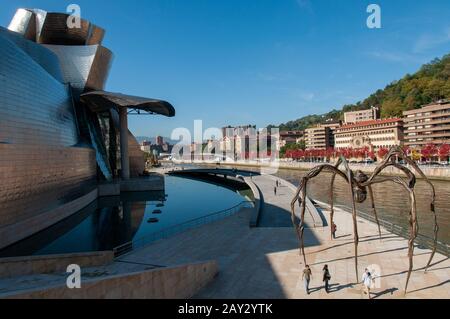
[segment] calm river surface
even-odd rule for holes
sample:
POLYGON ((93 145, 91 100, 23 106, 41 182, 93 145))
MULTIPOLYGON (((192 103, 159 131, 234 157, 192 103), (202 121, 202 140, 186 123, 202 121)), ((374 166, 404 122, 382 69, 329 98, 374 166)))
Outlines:
POLYGON ((231 189, 200 181, 172 176, 165 176, 165 192, 126 193, 119 197, 106 197, 95 201, 81 211, 43 231, 9 247, 0 252, 0 257, 55 254, 81 252, 109 250, 122 244, 151 235, 167 228, 219 211, 228 209, 245 201, 251 200, 251 191, 245 186, 241 189, 231 189), (149 222, 151 218, 156 218, 155 222, 149 222))

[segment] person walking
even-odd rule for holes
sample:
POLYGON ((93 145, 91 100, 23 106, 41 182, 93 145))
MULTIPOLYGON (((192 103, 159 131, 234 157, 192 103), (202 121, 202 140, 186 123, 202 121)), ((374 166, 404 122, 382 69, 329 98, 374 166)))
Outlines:
POLYGON ((274 187, 274 194, 276 197, 277 193, 277 187, 274 187))
POLYGON ((325 289, 328 294, 329 292, 329 281, 331 280, 331 276, 328 267, 328 265, 325 265, 323 268, 323 282, 325 282, 325 289))
POLYGON ((306 265, 304 270, 303 273, 302 278, 304 282, 305 288, 305 290, 308 295, 310 294, 309 289, 309 287, 310 281, 312 277, 312 273, 310 268, 309 265, 306 265))
POLYGON ((366 268, 364 273, 362 277, 362 281, 364 288, 364 294, 367 294, 369 299, 371 299, 370 294, 370 290, 372 283, 372 279, 373 281, 372 275, 367 268, 366 268))
POLYGON ((333 239, 336 239, 336 235, 337 227, 335 223, 333 222, 331 226, 331 230, 333 239))
POLYGON ((278 180, 276 180, 276 187, 280 186, 279 185, 278 180))

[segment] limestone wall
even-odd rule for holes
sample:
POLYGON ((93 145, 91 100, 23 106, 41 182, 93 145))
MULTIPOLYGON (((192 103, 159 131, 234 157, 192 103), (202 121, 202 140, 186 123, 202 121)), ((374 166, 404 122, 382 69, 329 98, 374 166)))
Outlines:
POLYGON ((59 272, 65 272, 68 265, 75 264, 79 265, 81 267, 91 267, 105 265, 113 262, 114 258, 114 253, 111 251, 99 251, 101 252, 78 253, 42 256, 34 256, 3 258, 0 259, 0 278, 8 278, 18 276, 37 274, 45 274, 59 272))
POLYGON ((249 222, 250 227, 257 227, 258 223, 259 216, 261 209, 261 205, 264 201, 263 196, 260 190, 252 180, 250 177, 244 177, 244 180, 246 183, 250 188, 253 194, 255 200, 254 205, 255 205, 254 209, 250 218, 250 224, 249 222))
POLYGON ((112 276, 95 280, 82 281, 82 287, 79 289, 69 289, 65 286, 56 286, 38 290, 27 291, 23 291, 19 293, 2 296, 7 299, 115 299, 185 299, 194 296, 198 291, 209 283, 216 275, 218 271, 218 266, 216 261, 204 262, 151 270, 123 275, 112 276))

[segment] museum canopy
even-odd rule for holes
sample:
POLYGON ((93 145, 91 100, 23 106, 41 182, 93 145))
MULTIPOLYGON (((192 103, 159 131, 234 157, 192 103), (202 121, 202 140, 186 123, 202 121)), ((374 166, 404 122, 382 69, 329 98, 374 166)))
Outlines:
POLYGON ((97 113, 107 111, 114 108, 117 112, 119 107, 127 108, 138 111, 144 111, 151 114, 158 114, 170 117, 175 116, 175 109, 170 103, 160 100, 134 96, 121 94, 122 93, 115 93, 103 91, 91 91, 93 92, 83 93, 80 98, 82 102, 86 104, 90 109, 92 111, 97 113))

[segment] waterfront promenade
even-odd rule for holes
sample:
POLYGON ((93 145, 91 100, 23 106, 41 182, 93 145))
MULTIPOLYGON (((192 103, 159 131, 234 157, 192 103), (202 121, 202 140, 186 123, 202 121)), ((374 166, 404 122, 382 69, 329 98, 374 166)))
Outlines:
MULTIPOLYGON (((315 227, 311 220, 306 219, 308 227, 305 231, 305 239, 307 259, 313 272, 310 296, 305 293, 301 275, 304 268, 303 260, 299 255, 297 236, 290 223, 288 207, 295 190, 282 180, 276 196, 273 192, 275 177, 262 175, 251 177, 262 193, 265 206, 270 207, 270 216, 277 216, 272 225, 262 223, 260 227, 249 227, 249 222, 255 210, 251 208, 244 208, 239 212, 222 220, 201 226, 155 242, 120 257, 112 264, 83 270, 83 280, 100 280, 112 276, 125 275, 154 268, 177 266, 214 260, 218 262, 218 275, 206 286, 195 294, 194 298, 348 298, 367 298, 355 277, 351 214, 338 208, 336 210, 335 221, 338 227, 337 240, 330 240, 329 213, 325 208, 322 212, 325 222, 323 227, 315 227), (327 294, 323 288, 321 269, 327 263, 331 273, 331 291, 327 294)), ((403 291, 408 267, 407 240, 384 230, 380 241, 376 225, 358 217, 360 239, 359 252, 359 277, 366 266, 376 270, 379 286, 373 289, 372 298, 405 298, 403 291)), ((423 271, 430 254, 429 249, 415 249, 414 269, 406 298, 450 298, 450 262, 447 257, 437 254, 431 267, 427 273, 423 271)), ((35 275, 0 280, 0 297, 17 293, 42 289, 50 286, 65 285, 65 274, 35 275)), ((105 295, 113 298, 121 298, 133 292, 133 286, 128 285, 114 287, 114 293, 105 295)), ((45 298, 47 294, 43 293, 38 296, 45 298)), ((134 298, 144 298, 135 294, 134 298)))
MULTIPOLYGON (((220 221, 206 225, 158 242, 124 256, 123 259, 132 262, 160 264, 165 265, 181 264, 206 260, 217 260, 219 264, 219 273, 216 279, 196 295, 196 298, 365 298, 360 285, 355 283, 351 214, 340 209, 336 209, 336 223, 338 227, 338 239, 330 241, 329 227, 306 228, 305 237, 307 258, 313 272, 312 293, 308 296, 304 291, 301 275, 304 266, 298 251, 298 242, 294 229, 290 227, 247 227, 252 213, 251 209, 246 208, 239 213, 220 221), (328 295, 324 290, 321 280, 321 268, 328 263, 332 276, 331 291, 328 295)), ((408 265, 407 252, 407 240, 383 230, 382 240, 378 238, 376 225, 358 217, 360 237, 359 254, 359 276, 361 276, 365 267, 371 265, 380 265, 380 287, 373 289, 373 298, 404 298, 403 292, 408 265)), ((428 260, 430 250, 415 248, 415 264, 406 298, 450 298, 450 262, 447 257, 437 254, 429 271, 424 273, 423 268, 428 260)), ((293 189, 284 186, 277 201, 270 197, 270 191, 264 193, 265 198, 270 199, 273 206, 290 200, 293 195, 293 189)), ((323 210, 325 217, 329 220, 328 211, 323 210)))

